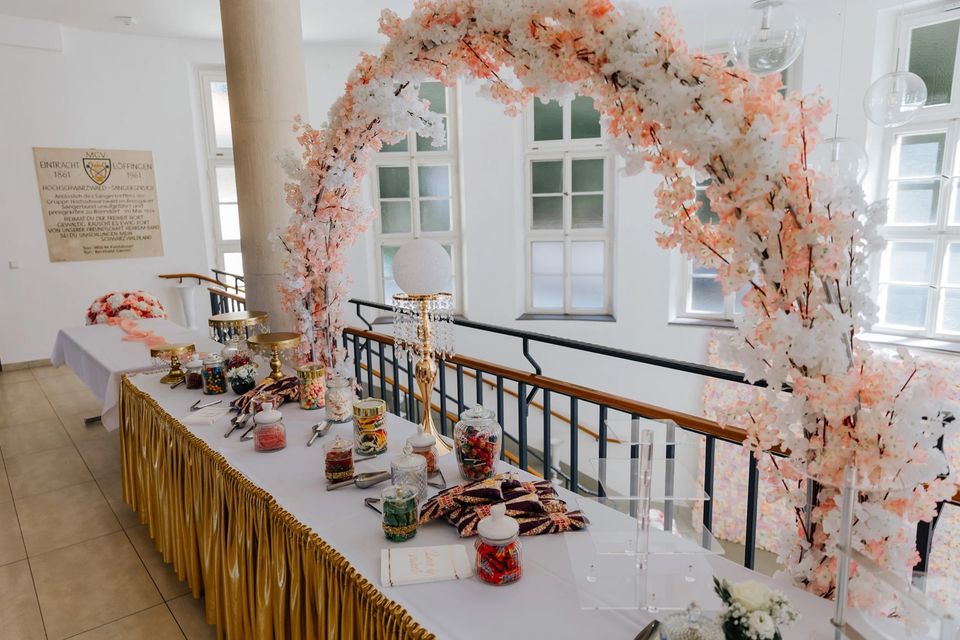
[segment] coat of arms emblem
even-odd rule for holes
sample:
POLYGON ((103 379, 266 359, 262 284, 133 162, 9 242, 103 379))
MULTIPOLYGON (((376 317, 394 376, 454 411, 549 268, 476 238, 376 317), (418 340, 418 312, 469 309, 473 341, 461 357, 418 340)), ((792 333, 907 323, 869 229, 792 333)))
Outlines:
POLYGON ((111 173, 111 160, 108 158, 83 158, 83 166, 86 173, 91 180, 98 185, 103 185, 107 180, 111 173))

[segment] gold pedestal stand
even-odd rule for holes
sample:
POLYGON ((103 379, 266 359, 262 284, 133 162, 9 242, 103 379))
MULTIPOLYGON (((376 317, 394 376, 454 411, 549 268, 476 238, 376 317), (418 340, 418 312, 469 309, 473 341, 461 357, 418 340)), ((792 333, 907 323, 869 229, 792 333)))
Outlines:
POLYGON ((254 327, 261 326, 266 330, 268 319, 268 313, 261 311, 238 311, 213 315, 208 319, 208 323, 211 328, 220 332, 225 335, 230 333, 234 336, 240 335, 244 339, 248 338, 249 329, 254 327))
POLYGON ((272 332, 253 336, 247 339, 248 346, 257 353, 270 353, 270 362, 271 372, 263 382, 270 380, 278 381, 286 377, 281 370, 280 350, 294 348, 300 344, 301 334, 293 332, 272 332))
POLYGON ((421 395, 422 411, 421 427, 422 431, 434 437, 436 442, 437 455, 445 455, 450 453, 454 450, 441 435, 435 424, 432 416, 431 399, 438 371, 437 358, 431 343, 431 330, 429 314, 430 303, 450 294, 427 294, 421 295, 395 294, 393 298, 413 302, 419 305, 419 313, 418 344, 409 346, 419 357, 415 366, 415 378, 421 395))
POLYGON ((191 343, 179 343, 177 344, 166 344, 151 348, 150 353, 151 357, 158 358, 169 357, 171 367, 169 372, 165 376, 160 379, 162 383, 168 384, 181 383, 185 378, 185 373, 181 366, 180 358, 183 356, 188 356, 195 353, 195 346, 191 343))

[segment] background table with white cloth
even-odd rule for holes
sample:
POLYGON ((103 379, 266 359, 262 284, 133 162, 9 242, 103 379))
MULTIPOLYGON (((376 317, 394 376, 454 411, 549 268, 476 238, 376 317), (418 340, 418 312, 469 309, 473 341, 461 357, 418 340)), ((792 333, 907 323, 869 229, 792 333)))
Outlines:
MULTIPOLYGON (((380 582, 380 549, 395 545, 385 540, 377 513, 363 505, 363 497, 379 496, 380 488, 325 491, 323 445, 338 436, 352 439, 352 424, 337 425, 311 448, 306 447, 311 425, 323 416, 321 411, 305 411, 290 402, 282 407, 289 445, 279 452, 257 453, 251 441, 241 442, 237 432, 225 439, 228 416, 208 426, 184 426, 181 422, 199 392, 162 385, 156 373, 124 378, 121 401, 124 496, 147 522, 160 549, 197 594, 207 592, 207 617, 229 637, 257 634, 261 637, 345 637, 536 638, 633 638, 652 616, 642 611, 582 610, 564 536, 589 536, 585 531, 523 538, 523 577, 518 583, 498 588, 475 579, 386 588, 380 582), (321 571, 338 571, 334 580, 311 576, 312 562, 321 564, 321 571), (311 542, 320 550, 307 553, 311 542), (386 609, 393 617, 384 622, 386 609)), ((832 639, 831 603, 787 586, 778 584, 802 615, 801 623, 786 631, 783 638, 832 639)), ((388 414, 389 453, 357 464, 357 472, 386 469, 416 425, 388 414)), ((424 525, 406 546, 464 544, 473 558, 473 539, 459 539, 455 528, 442 521, 424 525)), ((734 580, 772 581, 719 556, 708 559, 714 574, 734 580)), ((439 459, 449 485, 461 482, 453 454, 439 459)), ((562 489, 561 496, 573 506, 582 499, 562 489)), ((527 475, 501 461, 501 469, 527 475)), ((627 517, 596 503, 613 517, 627 517)), ((678 561, 676 572, 687 571, 687 563, 678 561)))
MULTIPOLYGON (((112 431, 118 428, 117 404, 120 379, 123 373, 144 371, 158 368, 150 356, 150 350, 143 341, 124 341, 123 337, 127 335, 119 326, 102 324, 63 328, 58 333, 51 357, 52 366, 68 365, 102 404, 100 417, 105 429, 112 431)), ((166 319, 137 319, 138 330, 151 331, 166 339, 168 343, 193 343, 198 351, 220 351, 222 346, 211 339, 207 334, 180 326, 166 319)))

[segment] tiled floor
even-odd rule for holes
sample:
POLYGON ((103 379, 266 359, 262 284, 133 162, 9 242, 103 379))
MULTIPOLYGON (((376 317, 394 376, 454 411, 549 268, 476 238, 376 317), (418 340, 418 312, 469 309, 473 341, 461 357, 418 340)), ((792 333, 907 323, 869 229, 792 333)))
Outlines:
POLYGON ((165 564, 135 513, 123 503, 119 467, 118 432, 107 432, 101 424, 84 425, 83 417, 98 414, 98 403, 69 369, 48 367, 0 372, 0 636, 5 640, 61 639, 106 640, 198 640, 215 637, 214 628, 205 622, 201 602, 194 599, 169 565, 165 564))

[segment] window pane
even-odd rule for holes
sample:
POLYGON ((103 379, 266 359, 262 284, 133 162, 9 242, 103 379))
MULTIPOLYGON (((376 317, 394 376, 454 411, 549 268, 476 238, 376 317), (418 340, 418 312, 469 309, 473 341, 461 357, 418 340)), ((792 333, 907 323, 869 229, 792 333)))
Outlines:
POLYGON ((571 273, 578 275, 602 275, 604 272, 604 242, 592 241, 590 242, 573 242, 571 250, 571 273))
POLYGON ((937 218, 940 190, 940 180, 904 183, 895 183, 893 187, 890 224, 915 225, 935 224, 937 218))
POLYGON ((378 167, 379 188, 380 198, 409 198, 410 194, 409 173, 408 167, 378 167))
POLYGON ((944 284, 956 285, 960 285, 960 244, 954 243, 948 246, 946 257, 946 264, 944 270, 944 284))
POLYGON ((959 21, 952 21, 930 25, 913 29, 911 36, 909 70, 922 78, 927 85, 928 95, 927 105, 945 104, 950 101, 957 42, 959 21))
POLYGON ((724 296, 720 285, 714 278, 694 277, 691 281, 690 311, 713 313, 724 313, 724 296))
POLYGON ((531 244, 531 257, 532 273, 537 274, 563 274, 563 242, 535 242, 531 244))
POLYGON ((227 86, 226 82, 222 81, 215 81, 210 82, 211 108, 213 119, 215 143, 218 148, 232 148, 232 133, 229 109, 229 104, 227 86))
POLYGON ((419 97, 430 102, 430 111, 443 114, 446 113, 446 89, 441 82, 423 82, 420 86, 419 93, 419 97))
POLYGON ((536 275, 532 277, 532 303, 534 308, 543 309, 563 309, 563 276, 538 276, 536 275))
POLYGON ((578 96, 573 99, 571 106, 571 138, 576 139, 599 138, 601 135, 600 114, 594 107, 593 98, 582 96, 578 96))
POLYGON ((411 232, 411 206, 409 201, 380 201, 381 215, 381 226, 382 232, 386 234, 401 233, 407 233, 411 232))
POLYGON ((449 174, 449 167, 445 165, 440 165, 436 166, 419 166, 418 171, 419 195, 422 197, 449 197, 450 193, 449 174))
POLYGON ((939 330, 954 333, 960 333, 960 290, 943 290, 942 306, 939 330))
POLYGON ((692 271, 694 275, 709 275, 715 277, 717 274, 717 269, 705 266, 697 262, 694 262, 692 271))
POLYGON ((704 190, 697 190, 696 193, 697 216, 703 224, 717 224, 719 221, 719 216, 711 210, 709 200, 704 190))
POLYGON ((219 206, 219 216, 221 236, 221 240, 240 240, 240 231, 238 205, 234 204, 224 204, 219 206))
POLYGON ((954 179, 952 187, 953 194, 951 203, 950 204, 950 216, 949 223, 952 225, 956 225, 960 224, 960 180, 954 179))
POLYGON ((420 221, 421 231, 428 232, 448 231, 451 229, 450 214, 450 200, 422 200, 420 203, 420 221))
POLYGON ((603 195, 574 195, 572 198, 572 227, 576 229, 579 228, 599 228, 603 226, 603 195))
POLYGON ((532 187, 533 193, 561 193, 563 190, 563 161, 536 161, 532 162, 532 187))
POLYGON ((394 246, 384 246, 382 249, 382 264, 384 277, 388 279, 392 278, 392 266, 393 258, 400 247, 394 246))
POLYGON ((601 309, 603 306, 603 292, 604 280, 602 276, 577 276, 575 275, 571 277, 571 306, 575 309, 581 310, 592 309, 601 309))
POLYGON ((381 152, 406 152, 408 149, 408 138, 406 137, 397 143, 392 145, 384 144, 381 149, 381 152))
POLYGON ((899 168, 898 177, 929 177, 942 175, 943 155, 946 132, 933 133, 901 136, 899 140, 899 168))
POLYGON ((545 103, 538 98, 534 99, 534 140, 538 141, 559 140, 563 140, 563 117, 561 104, 555 100, 545 103))
POLYGON ((532 229, 560 229, 563 227, 562 196, 534 196, 532 202, 533 206, 532 211, 532 218, 531 225, 532 229))
POLYGON ((384 279, 384 302, 388 303, 392 301, 394 295, 402 293, 402 291, 393 279, 384 279))
POLYGON ((447 126, 447 121, 445 117, 443 120, 443 127, 446 134, 444 144, 440 146, 434 146, 433 142, 433 138, 423 137, 418 134, 416 137, 416 143, 417 151, 425 152, 434 151, 445 151, 448 149, 449 139, 448 141, 449 132, 447 126))
POLYGON ((604 187, 604 159, 591 159, 587 160, 572 160, 572 192, 592 192, 603 191, 604 187))
POLYGON ((935 244, 926 242, 893 242, 888 245, 887 252, 886 268, 883 280, 890 282, 930 283, 931 278, 935 244))
POLYGON ((221 203, 237 203, 237 193, 234 167, 227 167, 221 166, 215 168, 218 201, 221 203))
POLYGON ((224 271, 231 274, 238 275, 243 275, 242 253, 238 252, 225 252, 223 256, 224 271))
POLYGON ((884 315, 884 324, 895 325, 911 328, 924 328, 926 324, 926 316, 928 288, 923 287, 896 285, 888 285, 881 288, 885 294, 884 315))

